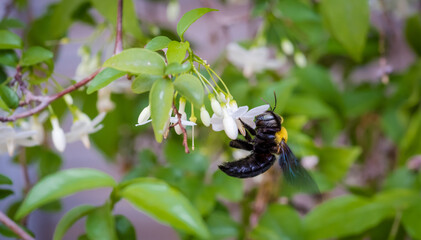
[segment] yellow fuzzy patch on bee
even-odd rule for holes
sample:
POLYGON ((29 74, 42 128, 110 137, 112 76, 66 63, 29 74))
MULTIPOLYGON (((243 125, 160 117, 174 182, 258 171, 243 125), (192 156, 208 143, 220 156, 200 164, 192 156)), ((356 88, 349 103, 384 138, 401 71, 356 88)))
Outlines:
POLYGON ((281 143, 282 139, 284 139, 286 144, 288 139, 288 134, 286 129, 283 126, 280 131, 276 132, 275 136, 275 140, 278 144, 281 143))

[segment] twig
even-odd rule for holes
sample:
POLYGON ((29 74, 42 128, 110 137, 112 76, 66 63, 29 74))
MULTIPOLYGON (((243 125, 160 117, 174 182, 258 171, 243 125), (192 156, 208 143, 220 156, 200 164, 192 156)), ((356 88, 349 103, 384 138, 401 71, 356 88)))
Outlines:
POLYGON ((187 133, 181 122, 181 118, 182 116, 178 111, 174 104, 174 102, 172 106, 172 107, 175 114, 177 115, 178 121, 176 124, 178 124, 183 134, 183 144, 185 148, 185 152, 188 153, 190 153, 187 141, 187 133))
POLYGON ((116 38, 114 51, 114 55, 119 53, 123 50, 122 39, 122 18, 123 4, 123 0, 118 0, 117 20, 116 28, 116 38))
POLYGON ((14 222, 6 215, 2 212, 0 210, 0 222, 2 223, 11 230, 18 235, 21 239, 26 240, 36 240, 32 237, 27 233, 19 226, 14 222))
POLYGON ((38 113, 44 109, 52 102, 73 91, 74 91, 90 82, 99 72, 100 68, 93 73, 89 76, 79 82, 75 84, 70 86, 62 91, 50 96, 35 96, 27 90, 27 94, 30 93, 30 95, 25 97, 29 98, 30 101, 26 100, 23 104, 25 103, 29 103, 31 101, 39 102, 39 105, 24 112, 8 117, 0 117, 0 122, 6 122, 15 121, 22 118, 28 117, 37 113, 38 113))

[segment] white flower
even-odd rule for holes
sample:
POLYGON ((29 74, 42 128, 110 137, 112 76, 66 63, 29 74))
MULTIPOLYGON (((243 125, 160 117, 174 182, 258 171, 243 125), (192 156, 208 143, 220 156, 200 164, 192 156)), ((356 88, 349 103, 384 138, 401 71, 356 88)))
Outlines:
POLYGON ((0 124, 0 153, 2 153, 6 152, 11 156, 13 155, 15 147, 22 146, 28 147, 37 145, 39 144, 30 137, 32 137, 37 134, 37 132, 33 130, 20 130, 18 131, 12 127, 5 124, 0 124))
POLYGON ((269 49, 264 47, 257 48, 253 48, 249 50, 247 50, 235 43, 230 43, 227 48, 227 56, 228 60, 232 62, 236 66, 243 69, 243 75, 247 77, 252 77, 253 73, 257 73, 262 71, 266 69, 276 69, 282 66, 283 62, 277 59, 270 59, 269 49))
POLYGON ((83 79, 91 74, 98 69, 101 65, 101 54, 99 53, 92 57, 90 48, 86 46, 82 46, 78 51, 78 55, 81 57, 81 61, 76 70, 75 77, 73 78, 77 81, 79 81, 83 79))
POLYGON ((115 108, 115 104, 111 101, 111 88, 108 86, 98 90, 98 99, 96 104, 98 112, 102 113, 103 112, 108 112, 114 109, 115 108))
POLYGON ((289 40, 285 38, 283 39, 282 39, 281 43, 281 47, 283 51, 286 55, 292 55, 294 51, 294 47, 290 40, 289 40))
POLYGON ((319 158, 317 156, 313 155, 311 156, 306 156, 302 157, 301 162, 302 166, 306 169, 314 169, 318 163, 319 162, 319 158))
POLYGON ((67 142, 74 142, 80 139, 86 148, 90 148, 90 142, 89 137, 88 135, 96 132, 103 128, 103 125, 99 123, 105 118, 106 113, 101 113, 93 119, 92 120, 85 114, 79 111, 78 111, 77 115, 77 119, 73 124, 70 131, 66 134, 66 138, 67 142))
POLYGON ((50 119, 53 129, 52 132, 52 140, 55 147, 58 151, 62 152, 65 150, 66 142, 66 138, 63 130, 60 126, 58 120, 56 116, 52 116, 50 119))
MULTIPOLYGON (((180 98, 179 103, 179 107, 178 111, 180 115, 181 113, 181 120, 187 120, 187 116, 185 112, 185 110, 186 100, 184 98, 180 98)), ((179 136, 182 132, 181 127, 178 125, 177 124, 174 128, 175 131, 179 136)))
POLYGON ((268 104, 257 107, 252 109, 248 112, 248 106, 244 106, 238 107, 236 103, 232 100, 229 104, 224 106, 223 111, 224 113, 222 117, 214 113, 211 119, 212 129, 215 131, 220 131, 224 130, 229 138, 234 139, 238 136, 238 129, 245 136, 245 130, 243 125, 240 121, 240 119, 245 123, 254 129, 256 126, 254 122, 254 118, 258 115, 263 113, 270 107, 268 104))
POLYGON ((222 116, 223 112, 222 114, 222 109, 220 104, 213 94, 209 94, 209 97, 211 101, 211 107, 214 113, 220 116, 222 116))
POLYGON ((200 117, 203 124, 207 127, 211 126, 210 125, 210 117, 209 113, 206 109, 204 105, 203 105, 200 110, 200 117))
POLYGON ((143 109, 138 118, 138 123, 135 125, 138 126, 143 125, 148 123, 152 121, 150 118, 151 114, 151 109, 149 104, 148 106, 143 109))
POLYGON ((302 52, 296 52, 294 56, 294 60, 297 65, 302 68, 306 66, 307 65, 307 61, 306 58, 302 52))

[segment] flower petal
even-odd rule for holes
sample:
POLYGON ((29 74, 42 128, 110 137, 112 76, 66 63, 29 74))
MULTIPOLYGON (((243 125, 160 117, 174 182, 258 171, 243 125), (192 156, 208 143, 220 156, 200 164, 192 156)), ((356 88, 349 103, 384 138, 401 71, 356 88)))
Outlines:
POLYGON ((258 115, 262 114, 267 111, 267 109, 271 106, 268 104, 264 104, 266 105, 262 105, 254 108, 249 111, 242 116, 245 118, 253 118, 258 115))

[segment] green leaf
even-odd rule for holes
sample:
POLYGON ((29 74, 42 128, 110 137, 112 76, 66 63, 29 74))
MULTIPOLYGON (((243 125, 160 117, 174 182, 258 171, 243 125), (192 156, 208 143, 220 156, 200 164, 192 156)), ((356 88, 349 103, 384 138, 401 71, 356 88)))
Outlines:
POLYGON ((240 232, 240 225, 232 219, 229 215, 229 213, 227 213, 220 211, 213 211, 207 220, 207 224, 212 237, 212 239, 224 239, 228 238, 233 239, 238 239, 240 232))
POLYGON ((20 37, 14 33, 10 31, 6 30, 0 30, 0 49, 8 49, 21 48, 22 46, 22 41, 20 37))
POLYGON ((26 26, 25 25, 21 20, 12 18, 6 18, 8 19, 3 19, 0 23, 0 29, 18 28, 22 28, 26 26))
POLYGON ((136 240, 136 234, 135 229, 133 225, 128 218, 122 215, 116 215, 114 218, 117 235, 119 240, 136 240))
POLYGON ((419 38, 417 37, 421 35, 421 18, 418 13, 410 17, 406 19, 405 32, 406 39, 409 44, 414 51, 418 56, 421 56, 421 42, 417 39, 419 38))
POLYGON ((319 162, 318 166, 320 170, 327 178, 333 182, 339 181, 345 176, 348 171, 350 167, 355 161, 360 154, 362 150, 358 147, 341 148, 337 147, 326 147, 328 146, 318 149, 319 162))
POLYGON ((0 189, 0 200, 5 198, 13 194, 13 191, 8 189, 0 189))
POLYGON ((61 240, 64 236, 68 229, 77 221, 91 212, 96 207, 89 205, 81 205, 76 207, 75 207, 67 212, 60 220, 55 229, 53 240, 61 240))
MULTIPOLYGON (((138 39, 143 39, 143 34, 139 25, 139 21, 136 12, 136 8, 132 0, 123 0, 123 20, 122 18, 123 31, 128 33, 132 35, 138 39)), ((90 0, 97 11, 106 18, 106 20, 110 22, 115 26, 117 22, 117 6, 118 0, 90 0)))
POLYGON ((61 156, 52 151, 46 150, 44 151, 46 152, 42 152, 38 168, 38 174, 39 178, 43 178, 48 175, 56 172, 59 171, 62 164, 62 161, 61 156))
POLYGON ((18 58, 14 50, 0 50, 0 64, 1 64, 12 67, 16 67, 16 66, 18 63, 18 58))
POLYGON ((316 207, 308 214, 304 220, 304 226, 307 231, 307 235, 309 239, 325 239, 338 238, 346 236, 350 236, 358 234, 377 225, 386 218, 393 216, 394 210, 390 206, 380 203, 375 202, 359 197, 349 195, 329 200, 316 207))
POLYGON ((175 228, 191 233, 199 237, 205 238, 209 238, 209 233, 200 215, 197 211, 191 204, 188 199, 175 189, 171 187, 163 181, 149 178, 140 178, 121 190, 121 196, 127 200, 137 208, 151 216, 160 222, 168 224, 175 228))
POLYGON ((144 74, 159 75, 163 75, 165 67, 165 63, 162 57, 158 53, 151 51, 147 49, 137 48, 132 48, 123 51, 118 54, 113 56, 104 62, 104 67, 110 67, 122 71, 124 71, 136 74, 144 74))
POLYGON ((52 52, 44 48, 37 46, 33 46, 35 47, 30 47, 30 48, 23 52, 22 57, 20 63, 21 66, 28 66, 37 64, 53 58, 53 56, 54 56, 52 52))
POLYGON ((7 105, 2 99, 0 96, 0 108, 8 112, 10 112, 10 109, 7 105))
POLYGON ((168 64, 175 63, 181 63, 185 59, 187 50, 189 47, 189 42, 185 42, 171 41, 168 45, 168 49, 166 55, 168 63, 168 64))
POLYGON ((127 72, 117 70, 112 68, 105 68, 105 69, 95 76, 95 78, 89 83, 87 91, 87 94, 90 94, 100 89, 105 87, 115 80, 125 75, 126 73, 127 72))
POLYGON ((168 45, 171 41, 172 40, 165 36, 158 36, 149 41, 145 47, 147 49, 152 50, 150 51, 155 51, 163 49, 168 47, 168 45))
POLYGON ((264 214, 260 219, 258 224, 251 233, 251 238, 257 240, 282 240, 286 239, 297 240, 304 239, 303 232, 303 225, 301 221, 300 217, 296 211, 290 207, 285 205, 274 204, 270 205, 264 214))
POLYGON ((174 87, 176 91, 177 91, 189 101, 193 103, 196 107, 201 107, 203 104, 204 91, 199 79, 195 76, 190 74, 184 74, 177 77, 174 82, 174 87))
POLYGON ((0 85, 0 96, 1 98, 8 107, 13 109, 18 107, 19 105, 19 98, 15 91, 14 91, 10 88, 9 87, 4 85, 0 85))
POLYGON ((342 45, 347 51, 350 56, 356 61, 360 61, 364 49, 369 26, 369 3, 365 0, 322 0, 320 4, 320 8, 323 19, 329 31, 342 45))
POLYGON ((411 206, 403 212, 402 219, 403 225, 410 236, 414 239, 421 239, 420 217, 421 215, 421 202, 416 202, 411 206))
POLYGON ((191 70, 191 66, 190 62, 185 62, 184 64, 176 63, 178 62, 173 62, 166 67, 165 71, 165 75, 173 74, 172 75, 178 74, 185 73, 191 70))
POLYGON ((87 216, 86 223, 86 232, 89 239, 113 240, 118 240, 117 235, 115 229, 115 224, 114 219, 111 212, 111 208, 109 204, 105 204, 104 206, 98 207, 90 212, 87 216))
POLYGON ((157 142, 161 142, 163 137, 164 132, 166 131, 167 123, 172 105, 173 101, 174 85, 170 80, 166 79, 157 79, 153 84, 149 96, 149 101, 151 108, 151 114, 152 124, 155 136, 157 142))
POLYGON ((180 37, 183 42, 183 36, 185 32, 190 26, 192 24, 201 17, 205 14, 212 11, 218 11, 217 9, 203 8, 199 8, 191 10, 190 11, 184 14, 180 20, 177 25, 177 33, 180 37))
POLYGON ((227 175, 221 171, 216 171, 213 176, 213 180, 212 183, 215 188, 216 194, 230 201, 239 201, 244 198, 243 197, 243 193, 244 189, 243 182, 241 179, 231 177, 227 175))
POLYGON ((9 185, 13 184, 12 180, 8 177, 4 175, 0 174, 0 186, 1 184, 5 184, 9 185))
POLYGON ((302 94, 300 95, 294 95, 289 98, 284 110, 284 114, 295 114, 307 116, 311 118, 325 118, 334 116, 334 111, 326 104, 318 98, 307 95, 302 94))
MULTIPOLYGON (((72 18, 74 13, 78 10, 81 5, 88 1, 86 0, 63 0, 58 2, 56 6, 52 9, 53 11, 48 16, 49 20, 44 27, 47 28, 48 32, 47 36, 49 37, 48 40, 57 39, 64 37, 66 33, 72 24, 74 20, 72 18)), ((38 34, 43 34, 42 32, 38 34)))
POLYGON ((151 75, 147 74, 141 74, 137 76, 132 82, 131 88, 133 92, 139 94, 144 93, 150 91, 154 82, 159 79, 163 79, 162 76, 151 75))
POLYGON ((116 183, 112 177, 98 170, 85 168, 80 168, 76 169, 69 169, 47 176, 36 184, 30 191, 16 214, 16 219, 20 219, 22 218, 32 211, 47 203, 81 191, 103 187, 114 187, 116 183))

